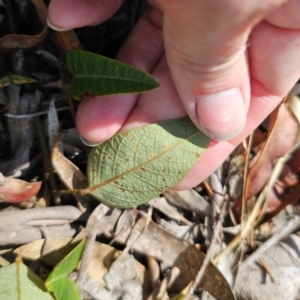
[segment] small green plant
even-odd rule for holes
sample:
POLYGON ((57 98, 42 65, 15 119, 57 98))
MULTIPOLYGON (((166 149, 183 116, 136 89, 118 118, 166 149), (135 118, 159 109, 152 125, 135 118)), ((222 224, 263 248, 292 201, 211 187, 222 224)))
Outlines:
MULTIPOLYGON (((128 208, 137 206, 146 202, 180 182, 201 156, 211 140, 196 128, 189 118, 180 118, 141 127, 117 134, 104 143, 94 148, 89 155, 87 172, 88 176, 89 187, 80 193, 90 193, 99 200, 107 205, 122 208, 128 208)), ((145 92, 158 87, 158 84, 153 77, 146 73, 133 67, 112 59, 80 50, 71 50, 66 57, 67 65, 74 77, 71 83, 70 89, 72 97, 79 99, 84 95, 100 96, 123 93, 138 93, 145 92)))
POLYGON ((49 300, 80 300, 80 292, 75 282, 71 280, 68 276, 78 265, 86 240, 84 239, 61 261, 55 266, 45 282, 25 265, 22 261, 20 257, 17 257, 16 262, 7 266, 0 268, 0 299, 11 299, 26 300, 30 299, 49 300))
POLYGON ((69 278, 69 274, 76 268, 80 260, 85 244, 86 240, 84 239, 61 261, 55 266, 53 270, 48 277, 45 283, 46 288, 47 287, 48 291, 52 292, 57 300, 80 300, 80 292, 75 282, 69 278))

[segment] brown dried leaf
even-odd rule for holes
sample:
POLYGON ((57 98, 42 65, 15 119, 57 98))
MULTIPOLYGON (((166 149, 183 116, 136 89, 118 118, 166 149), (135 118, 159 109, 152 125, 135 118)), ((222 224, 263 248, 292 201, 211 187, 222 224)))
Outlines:
POLYGON ((210 204, 195 191, 192 189, 188 190, 180 191, 169 190, 164 193, 164 195, 168 201, 179 207, 186 209, 200 215, 201 216, 206 216, 211 214, 211 209, 210 204))
POLYGON ((178 238, 183 238, 194 241, 193 240, 193 236, 191 236, 192 226, 184 225, 179 225, 175 223, 169 222, 162 218, 159 218, 157 215, 155 218, 155 222, 157 223, 165 229, 170 232, 175 236, 178 238))
POLYGON ((48 33, 47 18, 47 8, 45 4, 42 0, 31 0, 35 7, 38 15, 39 20, 43 25, 43 30, 39 34, 35 35, 31 35, 13 34, 7 35, 0 39, 0 52, 12 51, 21 49, 25 49, 37 46, 39 44, 45 39, 48 33))
POLYGON ((58 145, 58 141, 57 141, 53 148, 52 153, 52 163, 56 171, 60 178, 67 187, 71 189, 83 189, 87 187, 87 179, 85 175, 80 171, 80 169, 64 156, 59 150, 58 145))
POLYGON ((54 266, 68 253, 66 247, 72 240, 72 238, 66 237, 51 237, 52 254, 51 252, 44 257, 42 257, 42 253, 45 243, 45 239, 37 240, 22 246, 14 250, 15 255, 20 255, 24 259, 33 261, 37 260, 42 259, 50 265, 54 266))
POLYGON ((189 221, 181 214, 180 213, 177 208, 171 205, 168 202, 164 197, 156 197, 148 202, 148 205, 153 206, 151 207, 155 208, 160 211, 168 217, 179 222, 181 222, 185 224, 191 225, 192 223, 189 221))
MULTIPOLYGON (((120 232, 125 230, 125 231, 133 227, 133 226, 135 222, 135 217, 131 212, 133 211, 129 210, 125 210, 122 214, 118 219, 115 230, 115 234, 118 235, 120 232)), ((115 208, 114 210, 116 210, 115 208)))
POLYGON ((278 111, 277 118, 271 133, 269 135, 266 143, 258 159, 255 163, 250 169, 247 178, 247 199, 251 198, 254 195, 262 188, 269 178, 272 171, 275 159, 283 156, 291 146, 295 139, 298 128, 297 122, 288 109, 284 103, 280 107, 278 111))
POLYGON ((299 269, 300 265, 300 257, 299 253, 300 247, 300 237, 293 235, 276 245, 270 248, 261 257, 261 259, 268 268, 269 275, 260 262, 255 262, 246 268, 242 268, 238 272, 234 288, 236 295, 240 299, 250 299, 254 300, 267 299, 277 300, 286 299, 294 299, 300 287, 300 273, 299 269))
POLYGON ((271 219, 272 218, 288 205, 295 202, 296 201, 300 198, 300 184, 298 183, 292 186, 282 186, 279 181, 275 186, 270 192, 266 198, 267 204, 265 220, 267 219, 271 219))
MULTIPOLYGON (((82 189, 87 188, 87 178, 76 165, 75 165, 63 155, 58 148, 59 139, 55 144, 52 150, 52 164, 63 183, 70 189, 82 189)), ((88 208, 89 204, 90 196, 88 195, 82 196, 84 195, 74 194, 76 198, 79 202, 84 208, 88 208)))
POLYGON ((290 204, 298 200, 300 196, 299 189, 300 189, 299 180, 297 174, 300 169, 300 149, 297 149, 292 155, 289 160, 285 165, 282 171, 280 176, 276 182, 274 186, 267 195, 266 200, 267 205, 265 210, 266 212, 266 219, 269 219, 273 217, 278 213, 285 207, 290 204))
MULTIPOLYGON (((171 267, 175 266, 179 268, 181 273, 178 279, 172 286, 173 291, 179 292, 183 289, 192 281, 193 281, 203 262, 205 255, 198 250, 186 240, 181 240, 151 221, 146 227, 146 217, 140 217, 132 229, 124 230, 119 233, 116 237, 115 240, 120 243, 126 243, 129 245, 132 241, 136 242, 132 245, 132 249, 138 252, 144 253, 145 255, 153 257, 171 267)), ((227 282, 222 275, 214 265, 210 263, 207 269, 201 284, 202 288, 207 291, 217 299, 222 299, 226 300, 235 299, 227 282)), ((109 230, 108 225, 104 217, 100 228, 106 228, 107 232, 109 230)), ((133 214, 138 215, 138 210, 131 210, 133 214)))

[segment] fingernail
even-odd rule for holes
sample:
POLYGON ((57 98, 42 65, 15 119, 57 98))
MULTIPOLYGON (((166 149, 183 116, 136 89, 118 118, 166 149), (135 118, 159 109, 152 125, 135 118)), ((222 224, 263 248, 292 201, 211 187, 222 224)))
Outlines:
POLYGON ((48 19, 50 18, 47 18, 47 23, 48 27, 49 27, 54 30, 57 31, 67 31, 71 29, 65 29, 57 27, 51 23, 52 22, 48 19))
POLYGON ((83 143, 85 145, 89 147, 95 147, 101 144, 103 142, 98 143, 94 143, 87 140, 80 135, 79 135, 81 140, 83 143))
POLYGON ((244 127, 246 120, 246 106, 240 90, 240 89, 237 87, 214 94, 198 96, 196 102, 196 111, 199 123, 199 126, 201 130, 213 139, 220 141, 228 140, 234 137, 241 132, 244 127))

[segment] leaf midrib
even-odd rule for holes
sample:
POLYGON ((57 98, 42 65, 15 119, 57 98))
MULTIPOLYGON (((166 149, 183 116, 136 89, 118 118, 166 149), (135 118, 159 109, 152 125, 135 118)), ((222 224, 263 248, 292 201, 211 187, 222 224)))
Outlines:
POLYGON ((152 84, 146 81, 137 80, 133 79, 129 79, 126 77, 119 77, 107 76, 97 75, 99 76, 91 75, 85 75, 87 76, 82 75, 78 76, 78 75, 75 76, 74 74, 74 78, 78 78, 80 79, 85 78, 83 79, 88 78, 94 78, 98 79, 99 78, 112 79, 117 80, 115 79, 126 81, 130 81, 142 83, 150 84, 152 84))
POLYGON ((96 191, 100 188, 106 185, 107 185, 123 176, 125 176, 128 174, 133 172, 138 169, 142 166, 146 165, 150 163, 154 160, 160 157, 174 149, 174 148, 187 141, 195 135, 200 133, 197 130, 196 132, 192 134, 188 137, 177 143, 173 146, 166 150, 162 152, 158 155, 148 160, 142 164, 138 166, 136 166, 122 173, 103 182, 90 187, 91 188, 95 187, 95 190, 92 191, 92 193, 96 191))

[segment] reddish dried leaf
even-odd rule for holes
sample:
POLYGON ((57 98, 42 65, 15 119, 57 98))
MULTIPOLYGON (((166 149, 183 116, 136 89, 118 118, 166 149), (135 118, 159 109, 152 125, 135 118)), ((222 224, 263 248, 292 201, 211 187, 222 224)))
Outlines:
POLYGON ((57 48, 64 54, 65 54, 72 49, 81 49, 83 48, 76 34, 73 30, 65 31, 54 31, 54 30, 50 32, 50 35, 57 48))
POLYGON ((37 46, 39 44, 45 39, 48 33, 47 18, 47 8, 45 4, 42 0, 31 0, 35 7, 40 21, 43 25, 43 30, 39 34, 35 35, 31 35, 13 34, 7 35, 0 39, 0 52, 12 51, 20 49, 25 49, 37 46))
POLYGON ((0 202, 15 203, 20 203, 26 201, 37 194, 40 189, 42 183, 41 181, 37 182, 28 182, 18 179, 6 177, 5 179, 4 177, 4 184, 0 186, 0 202))
POLYGON ((300 186, 299 181, 296 174, 300 169, 300 149, 298 149, 284 167, 284 168, 280 177, 275 184, 274 188, 270 192, 267 196, 266 201, 267 204, 266 209, 266 219, 272 218, 283 209, 288 205, 296 201, 300 198, 300 186))
MULTIPOLYGON (((252 163, 252 165, 248 173, 246 187, 245 199, 249 199, 258 193, 266 183, 270 177, 274 164, 278 158, 282 157, 292 145, 295 139, 298 129, 298 125, 297 121, 291 113, 287 106, 283 103, 276 112, 272 114, 270 122, 270 127, 266 142, 263 148, 252 163)), ((236 208, 241 207, 241 199, 239 199, 236 204, 236 208)))
POLYGON ((278 186, 277 186, 272 190, 268 196, 267 200, 268 202, 267 212, 265 216, 264 220, 268 220, 272 218, 288 205, 300 199, 300 185, 298 184, 292 188, 287 192, 283 192, 281 188, 281 193, 278 193, 278 186))
POLYGON ((298 129, 298 124, 294 117, 291 114, 288 108, 283 104, 282 104, 278 112, 276 122, 259 157, 255 164, 250 168, 247 178, 247 199, 250 198, 258 192, 259 192, 269 178, 271 174, 275 160, 283 156, 291 146, 295 139, 298 129))
POLYGON ((252 150, 255 154, 259 152, 264 146, 266 142, 266 135, 263 131, 258 128, 254 131, 254 132, 252 144, 252 150))

